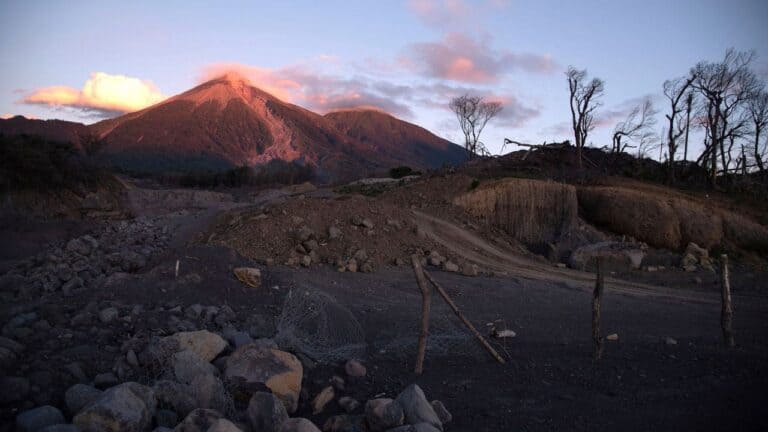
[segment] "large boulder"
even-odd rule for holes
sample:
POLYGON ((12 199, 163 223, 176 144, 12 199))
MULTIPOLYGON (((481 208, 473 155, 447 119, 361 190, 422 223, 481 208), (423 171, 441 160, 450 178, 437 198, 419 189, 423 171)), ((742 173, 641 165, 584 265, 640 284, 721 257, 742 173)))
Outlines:
POLYGON ((60 410, 50 405, 46 405, 22 412, 16 418, 16 430, 19 432, 36 432, 46 427, 65 423, 64 417, 60 410))
POLYGON ((275 395, 265 392, 255 392, 251 398, 247 410, 247 415, 251 426, 254 432, 279 432, 284 422, 288 420, 288 415, 284 405, 275 395))
POLYGON ((172 410, 182 417, 186 417, 189 413, 197 407, 197 400, 191 395, 191 390, 188 386, 169 380, 159 380, 154 383, 152 387, 158 402, 158 407, 167 408, 172 410))
POLYGON ((235 350, 227 360, 224 376, 227 381, 237 385, 251 385, 260 383, 266 385, 283 403, 289 413, 293 413, 297 409, 303 375, 303 367, 300 361, 292 354, 276 349, 265 349, 254 343, 242 346, 235 350))
POLYGON ((173 354, 171 360, 172 369, 177 380, 178 381, 185 384, 191 384, 194 379, 200 375, 215 375, 218 371, 213 365, 202 358, 192 351, 186 350, 173 354))
POLYGON ((420 423, 427 423, 442 431, 442 424, 437 414, 434 410, 432 406, 427 400, 423 391, 418 385, 412 384, 402 391, 395 399, 403 409, 406 423, 413 425, 420 423))
POLYGON ((167 337, 177 341, 179 349, 192 351, 205 361, 210 362, 216 358, 228 345, 227 341, 220 336, 207 330, 201 330, 190 332, 179 332, 167 337))
POLYGON ((213 422, 206 432, 242 432, 242 430, 235 425, 235 424, 228 420, 223 418, 213 422))
POLYGON ((106 390, 97 400, 87 406, 73 418, 73 423, 84 432, 137 432, 147 430, 151 425, 153 416, 157 406, 157 402, 153 389, 134 382, 127 382, 106 390))
POLYGON ((70 414, 75 415, 84 407, 98 399, 103 392, 95 387, 83 384, 75 384, 66 390, 64 397, 67 408, 70 414))
POLYGON ((211 374, 203 374, 195 377, 190 384, 190 389, 197 402, 197 407, 214 409, 223 412, 231 401, 227 392, 221 380, 217 377, 211 374))

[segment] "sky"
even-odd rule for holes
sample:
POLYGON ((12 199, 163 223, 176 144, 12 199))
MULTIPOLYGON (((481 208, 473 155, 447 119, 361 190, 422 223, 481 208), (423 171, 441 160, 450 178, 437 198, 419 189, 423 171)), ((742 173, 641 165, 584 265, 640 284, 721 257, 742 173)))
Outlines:
POLYGON ((768 0, 638 0, 536 1, 509 0, 297 1, 83 1, 1 0, 0 9, 0 116, 22 115, 42 119, 56 118, 89 123, 146 107, 222 73, 236 70, 279 98, 322 114, 337 109, 368 107, 380 109, 459 143, 463 136, 447 104, 452 97, 467 93, 504 103, 503 112, 489 123, 480 139, 493 154, 501 152, 504 137, 533 144, 571 138, 567 83, 564 72, 570 64, 604 80, 606 91, 597 115, 599 126, 588 139, 595 146, 610 145, 612 127, 645 98, 651 98, 662 115, 666 108, 661 90, 665 80, 686 74, 699 60, 719 61, 729 47, 756 51, 755 71, 768 80, 768 0))

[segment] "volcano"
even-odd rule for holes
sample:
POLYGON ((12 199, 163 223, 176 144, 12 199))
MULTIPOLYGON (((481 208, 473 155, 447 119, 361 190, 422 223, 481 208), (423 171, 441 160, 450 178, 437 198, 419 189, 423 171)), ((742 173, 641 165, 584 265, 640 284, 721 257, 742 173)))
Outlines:
POLYGON ((330 182, 351 180, 383 172, 395 166, 404 165, 422 169, 461 162, 464 158, 464 150, 416 126, 382 113, 368 111, 335 113, 323 116, 281 100, 253 86, 247 79, 235 74, 226 74, 145 109, 91 125, 90 130, 101 143, 103 156, 113 165, 134 172, 153 173, 164 172, 215 171, 240 166, 257 166, 276 161, 312 166, 319 180, 330 182))

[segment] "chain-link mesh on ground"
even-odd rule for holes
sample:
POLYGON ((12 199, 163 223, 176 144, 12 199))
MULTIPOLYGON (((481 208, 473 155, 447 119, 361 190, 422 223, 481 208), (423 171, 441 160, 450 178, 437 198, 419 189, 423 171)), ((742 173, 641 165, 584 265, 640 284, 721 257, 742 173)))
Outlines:
POLYGON ((278 321, 275 342, 283 349, 287 349, 302 353, 320 363, 332 363, 363 356, 366 351, 365 333, 362 327, 351 311, 338 303, 332 296, 322 292, 299 289, 290 291, 286 297, 281 314, 278 321))
MULTIPOLYGON (((455 356, 480 357, 484 355, 483 350, 466 327, 461 323, 452 310, 441 298, 433 295, 431 299, 430 321, 427 345, 426 356, 455 356)), ((421 297, 407 303, 411 319, 403 327, 394 338, 380 341, 376 347, 376 352, 389 356, 395 356, 402 359, 415 359, 417 350, 418 340, 421 330, 421 297)))

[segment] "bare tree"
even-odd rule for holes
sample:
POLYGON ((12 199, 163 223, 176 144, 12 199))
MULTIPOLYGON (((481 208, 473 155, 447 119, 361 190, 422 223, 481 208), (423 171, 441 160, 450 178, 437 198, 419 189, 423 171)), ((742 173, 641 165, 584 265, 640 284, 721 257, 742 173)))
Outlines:
POLYGON ((463 95, 453 98, 449 104, 450 109, 456 114, 461 129, 465 137, 465 149, 468 151, 470 159, 474 158, 477 154, 487 154, 487 150, 483 144, 479 139, 482 131, 490 119, 496 116, 504 108, 500 102, 489 102, 478 96, 463 95))
POLYGON ((724 172, 727 172, 729 160, 726 155, 726 144, 731 137, 742 133, 742 129, 747 125, 748 119, 743 108, 750 95, 754 94, 758 81, 750 66, 755 56, 754 52, 744 52, 728 49, 722 61, 714 63, 710 62, 700 62, 692 69, 691 74, 696 77, 693 86, 704 99, 703 111, 702 115, 709 142, 699 159, 710 164, 710 180, 715 187, 718 170, 718 155, 724 172))
POLYGON ((638 142, 647 142, 654 134, 653 128, 656 124, 656 120, 655 116, 657 112, 654 108, 650 98, 646 98, 642 103, 631 110, 624 121, 617 123, 614 129, 613 136, 613 144, 612 151, 616 153, 622 152, 629 148, 637 147, 638 142), (634 141, 635 145, 629 143, 634 141))
POLYGON ((683 160, 686 161, 688 156, 688 150, 689 136, 691 121, 691 115, 693 107, 694 99, 694 94, 691 90, 688 94, 686 98, 686 119, 685 128, 684 149, 683 160))
POLYGON ((598 78, 594 78, 587 83, 587 70, 579 70, 572 66, 569 66, 566 75, 569 87, 569 96, 570 108, 572 116, 572 125, 577 151, 579 167, 582 168, 582 150, 586 142, 589 133, 594 127, 594 112, 601 104, 599 100, 604 92, 604 82, 598 78))
POLYGON ((691 75, 687 77, 664 81, 663 91, 670 104, 670 112, 664 115, 668 121, 667 132, 667 141, 669 168, 668 173, 670 183, 674 181, 674 164, 675 158, 678 148, 678 140, 684 133, 686 137, 686 149, 685 153, 687 153, 687 144, 688 130, 690 123, 690 113, 692 102, 692 86, 695 79, 695 75, 691 75), (686 120, 685 123, 682 118, 685 108, 686 120))
POLYGON ((753 157, 756 164, 761 173, 765 170, 762 157, 762 152, 760 140, 761 138, 761 133, 768 124, 768 91, 765 90, 765 85, 763 82, 758 90, 748 99, 747 108, 752 125, 752 131, 754 135, 753 150, 753 157))

